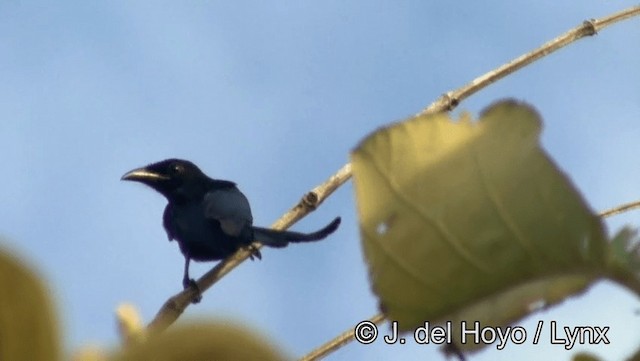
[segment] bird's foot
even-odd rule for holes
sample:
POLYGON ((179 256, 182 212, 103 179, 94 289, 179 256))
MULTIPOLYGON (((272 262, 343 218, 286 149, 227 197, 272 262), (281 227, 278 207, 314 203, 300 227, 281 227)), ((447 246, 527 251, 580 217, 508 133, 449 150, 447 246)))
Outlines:
POLYGON ((245 248, 249 251, 251 252, 249 257, 250 257, 251 260, 254 260, 254 257, 258 259, 259 260, 261 260, 262 256, 260 250, 253 244, 251 244, 245 248))
POLYGON ((192 299, 192 303, 195 304, 199 303, 202 299, 202 293, 199 287, 194 279, 186 279, 184 280, 183 281, 183 285, 184 289, 188 289, 189 288, 193 289, 196 293, 196 296, 192 299))

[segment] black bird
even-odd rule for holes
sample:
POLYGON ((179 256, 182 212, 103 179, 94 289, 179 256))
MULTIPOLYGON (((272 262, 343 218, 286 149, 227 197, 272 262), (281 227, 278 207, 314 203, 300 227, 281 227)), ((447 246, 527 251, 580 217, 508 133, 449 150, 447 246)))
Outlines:
MULTIPOLYGON (((313 233, 303 233, 275 230, 252 226, 253 220, 251 209, 247 199, 234 182, 210 178, 191 162, 179 159, 167 159, 144 167, 135 169, 123 175, 121 179, 140 182, 146 184, 166 197, 168 202, 163 215, 163 225, 170 241, 176 240, 185 258, 183 288, 196 284, 189 276, 189 261, 211 261, 224 259, 237 251, 240 247, 251 247, 252 241, 257 241, 266 246, 277 247, 284 247, 291 242, 305 242, 321 240, 336 230, 341 222, 340 216, 323 228, 313 233)), ((260 258, 259 250, 254 249, 255 255, 260 258)))

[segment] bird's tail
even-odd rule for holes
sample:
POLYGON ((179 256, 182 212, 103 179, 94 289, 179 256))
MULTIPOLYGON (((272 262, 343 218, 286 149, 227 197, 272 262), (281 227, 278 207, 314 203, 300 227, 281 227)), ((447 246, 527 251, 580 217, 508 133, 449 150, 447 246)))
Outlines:
POLYGON ((253 227, 255 240, 266 246, 275 247, 284 247, 291 242, 297 243, 298 242, 309 242, 323 239, 336 230, 341 222, 341 218, 337 217, 333 221, 323 228, 315 232, 309 233, 303 233, 297 232, 276 230, 258 227, 253 227))

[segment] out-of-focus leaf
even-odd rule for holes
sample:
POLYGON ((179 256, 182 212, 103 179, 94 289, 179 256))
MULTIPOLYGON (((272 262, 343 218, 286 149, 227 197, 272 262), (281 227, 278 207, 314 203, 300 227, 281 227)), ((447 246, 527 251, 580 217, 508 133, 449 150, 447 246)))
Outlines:
POLYGON ((20 260, 0 249, 0 360, 13 360, 54 361, 60 359, 58 332, 50 300, 39 278, 24 265, 20 260))
POLYGON ((244 328, 224 323, 196 323, 176 327, 154 337, 149 337, 147 341, 128 347, 119 355, 113 358, 114 361, 145 361, 149 360, 160 361, 203 361, 214 360, 218 361, 249 360, 279 361, 288 359, 276 349, 264 338, 244 328))
MULTIPOLYGON (((373 290, 378 295, 381 307, 390 320, 398 320, 401 331, 413 329, 426 321, 441 322, 450 320, 485 321, 486 325, 499 326, 525 317, 536 304, 545 305, 555 303, 584 288, 594 279, 601 276, 605 262, 606 244, 601 221, 589 208, 567 178, 553 163, 539 146, 540 118, 531 107, 512 101, 505 101, 488 108, 476 124, 466 117, 456 122, 443 114, 415 118, 376 132, 364 140, 352 154, 353 171, 364 254, 368 263, 373 290)), ((459 347, 468 350, 477 346, 468 343, 459 347)))
POLYGON ((640 241, 637 235, 637 231, 629 228, 624 228, 618 232, 611 242, 608 263, 609 267, 613 269, 621 269, 637 275, 640 274, 640 241))
POLYGON ((142 324, 140 315, 135 305, 128 303, 123 303, 118 306, 116 310, 116 316, 118 324, 118 328, 122 342, 126 345, 129 345, 136 342, 140 342, 144 340, 146 336, 145 330, 142 324))
POLYGON ((71 361, 109 361, 109 355, 107 351, 101 347, 94 345, 85 345, 79 349, 74 351, 71 357, 71 361))

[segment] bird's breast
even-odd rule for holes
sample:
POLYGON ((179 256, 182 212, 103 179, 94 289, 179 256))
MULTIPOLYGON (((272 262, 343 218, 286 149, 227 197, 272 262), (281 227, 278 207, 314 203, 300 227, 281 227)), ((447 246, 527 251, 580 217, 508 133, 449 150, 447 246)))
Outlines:
POLYGON ((169 234, 178 242, 182 253, 196 261, 209 261, 223 259, 236 251, 238 247, 237 242, 225 235, 217 222, 205 218, 204 210, 201 204, 185 204, 187 205, 172 206, 170 213, 165 221, 165 225, 169 234))

